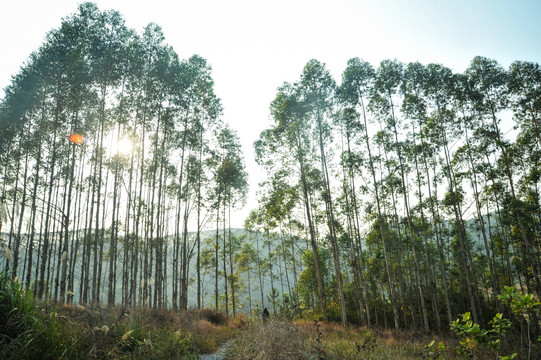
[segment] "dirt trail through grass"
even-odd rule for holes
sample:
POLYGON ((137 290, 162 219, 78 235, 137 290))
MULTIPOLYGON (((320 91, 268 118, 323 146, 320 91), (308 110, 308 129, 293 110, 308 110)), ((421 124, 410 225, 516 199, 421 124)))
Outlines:
POLYGON ((200 355, 199 360, 225 360, 225 357, 228 350, 231 346, 234 340, 235 339, 230 339, 230 340, 221 345, 220 347, 215 353, 211 354, 206 354, 200 355))

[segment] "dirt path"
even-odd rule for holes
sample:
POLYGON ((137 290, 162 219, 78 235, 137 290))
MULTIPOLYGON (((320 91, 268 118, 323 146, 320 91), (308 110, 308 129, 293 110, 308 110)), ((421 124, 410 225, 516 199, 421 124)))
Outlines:
POLYGON ((222 344, 222 345, 217 351, 216 353, 210 354, 204 354, 199 356, 199 360, 224 360, 227 352, 229 348, 232 344, 234 340, 232 339, 222 344))

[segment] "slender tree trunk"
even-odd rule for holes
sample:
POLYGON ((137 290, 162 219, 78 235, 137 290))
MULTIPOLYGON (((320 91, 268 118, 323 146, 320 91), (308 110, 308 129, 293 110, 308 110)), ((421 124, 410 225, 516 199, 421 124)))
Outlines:
POLYGON ((387 248, 387 238, 384 223, 384 218, 382 214, 379 192, 379 187, 377 182, 375 169, 371 152, 369 138, 366 114, 364 104, 362 99, 360 99, 364 122, 364 128, 365 132, 364 136, 368 155, 370 172, 372 176, 372 180, 375 193, 378 217, 378 220, 380 231, 387 275, 389 284, 389 292, 393 313, 394 323, 395 329, 399 329, 399 315, 397 305, 396 296, 394 288, 394 279, 390 264, 390 257, 387 248))
POLYGON ((301 174, 301 179, 304 205, 306 212, 306 219, 307 219, 310 236, 310 241, 314 258, 314 267, 316 275, 317 288, 319 301, 322 312, 323 318, 326 322, 327 318, 327 312, 323 281, 320 268, 319 260, 318 247, 315 236, 315 232, 311 212, 308 191, 308 186, 305 172, 304 157, 300 146, 301 142, 298 134, 296 134, 296 152, 301 174))
POLYGON ((229 196, 228 206, 229 204, 228 213, 228 229, 229 251, 230 276, 231 300, 232 298, 232 311, 234 317, 236 314, 235 291, 235 280, 233 264, 233 249, 231 229, 231 196, 229 196))
POLYGON ((17 233, 15 237, 14 251, 13 262, 12 277, 15 279, 17 276, 19 257, 19 252, 21 240, 21 234, 26 204, 27 188, 28 161, 28 152, 26 152, 24 169, 23 182, 22 194, 18 225, 17 229, 17 233))
MULTIPOLYGON (((41 251, 41 257, 38 298, 43 299, 44 297, 44 293, 49 286, 49 284, 45 285, 45 272, 50 253, 49 248, 49 240, 50 234, 49 230, 51 215, 52 200, 54 179, 56 161, 57 131, 57 126, 55 126, 53 132, 53 142, 51 154, 50 174, 48 188, 48 193, 47 208, 45 216, 45 231, 43 239, 43 245, 41 251)), ((58 112, 55 117, 58 118, 58 112)), ((57 106, 57 112, 58 110, 58 104, 57 106)))
POLYGON ((261 261, 259 256, 260 252, 259 245, 259 235, 260 234, 256 233, 256 253, 258 268, 259 285, 260 289, 261 304, 262 308, 265 308, 265 304, 263 290, 263 281, 261 265, 261 261))
POLYGON ((336 234, 334 214, 330 184, 325 151, 323 142, 322 117, 318 110, 317 118, 317 122, 319 137, 319 144, 324 187, 326 208, 327 221, 329 229, 329 234, 333 256, 334 265, 340 303, 341 313, 341 320, 342 326, 347 326, 347 317, 345 305, 345 300, 343 290, 342 277, 339 252, 336 238, 336 234))
POLYGON ((219 256, 218 252, 219 244, 219 228, 220 208, 221 194, 219 191, 218 196, 217 202, 216 219, 216 228, 215 251, 215 311, 219 310, 218 303, 219 297, 218 299, 219 294, 218 289, 218 270, 219 256))
POLYGON ((229 316, 229 308, 228 285, 228 277, 226 263, 226 249, 227 251, 226 244, 226 194, 224 194, 224 200, 222 224, 223 243, 222 260, 222 265, 224 276, 224 286, 225 304, 225 308, 226 316, 230 317, 229 316))
POLYGON ((37 157, 35 166, 35 173, 33 183, 31 211, 30 232, 30 236, 28 240, 28 263, 26 277, 26 290, 28 291, 31 283, 31 279, 33 260, 33 249, 35 233, 37 207, 36 202, 40 175, 42 150, 41 137, 38 137, 37 152, 38 150, 37 157))

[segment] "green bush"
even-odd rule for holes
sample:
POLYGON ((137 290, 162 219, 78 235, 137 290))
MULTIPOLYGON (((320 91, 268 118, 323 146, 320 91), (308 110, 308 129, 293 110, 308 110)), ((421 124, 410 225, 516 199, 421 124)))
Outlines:
POLYGON ((70 335, 65 323, 56 318, 56 311, 42 313, 38 307, 31 292, 27 292, 5 272, 0 272, 0 324, 4 324, 0 328, 0 358, 5 359, 66 359, 75 357, 71 354, 76 352, 77 338, 70 335))

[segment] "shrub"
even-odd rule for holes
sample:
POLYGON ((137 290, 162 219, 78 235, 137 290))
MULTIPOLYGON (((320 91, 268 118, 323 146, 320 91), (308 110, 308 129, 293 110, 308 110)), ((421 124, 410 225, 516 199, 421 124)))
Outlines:
POLYGON ((227 323, 227 316, 223 313, 210 309, 203 309, 199 310, 199 317, 208 321, 216 325, 226 325, 227 323))
POLYGON ((306 334, 303 329, 294 325, 289 322, 280 321, 275 319, 271 319, 263 323, 259 322, 251 325, 242 333, 232 346, 229 351, 232 355, 231 358, 242 360, 243 359, 258 359, 263 360, 286 359, 306 359, 311 350, 306 343, 306 334))

